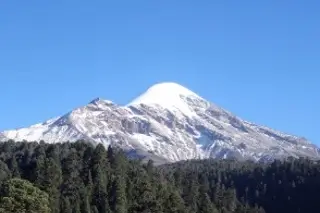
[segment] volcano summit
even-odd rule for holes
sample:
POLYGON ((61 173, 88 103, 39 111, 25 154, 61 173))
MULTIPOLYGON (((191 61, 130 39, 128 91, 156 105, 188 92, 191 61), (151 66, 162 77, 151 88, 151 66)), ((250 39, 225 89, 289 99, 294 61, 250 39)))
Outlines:
POLYGON ((101 143, 106 146, 115 146, 123 149, 129 153, 133 153, 142 156, 148 156, 168 162, 191 159, 216 158, 231 158, 241 160, 268 161, 274 159, 279 159, 291 156, 298 157, 320 158, 319 148, 310 142, 303 138, 287 134, 246 121, 206 100, 199 95, 176 83, 168 82, 154 85, 141 95, 125 106, 120 106, 112 102, 98 98, 92 101, 88 105, 77 108, 62 116, 25 128, 0 132, 0 141, 11 139, 18 141, 38 141, 42 140, 48 143, 69 142, 74 142, 82 139, 94 144, 101 143))

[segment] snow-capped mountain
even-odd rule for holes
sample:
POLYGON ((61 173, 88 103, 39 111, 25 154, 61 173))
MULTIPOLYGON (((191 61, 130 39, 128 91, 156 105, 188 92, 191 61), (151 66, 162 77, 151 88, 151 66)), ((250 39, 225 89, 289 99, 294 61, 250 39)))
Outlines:
POLYGON ((103 143, 106 147, 110 145, 122 148, 132 155, 151 155, 156 158, 171 162, 182 160, 198 158, 234 158, 238 159, 267 160, 291 156, 296 157, 320 158, 320 149, 305 139, 276 131, 272 129, 251 123, 240 118, 208 101, 186 88, 176 83, 161 83, 153 86, 140 96, 125 106, 120 106, 110 101, 99 99, 95 99, 85 106, 76 109, 60 117, 54 118, 43 123, 20 129, 0 132, 0 141, 11 139, 18 141, 38 141, 42 140, 48 143, 55 143, 68 141, 72 142, 83 139, 94 144, 103 143))

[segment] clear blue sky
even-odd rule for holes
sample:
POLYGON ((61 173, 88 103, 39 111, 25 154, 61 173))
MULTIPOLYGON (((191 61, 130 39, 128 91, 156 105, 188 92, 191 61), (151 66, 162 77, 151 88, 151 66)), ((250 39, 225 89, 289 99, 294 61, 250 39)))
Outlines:
POLYGON ((165 81, 172 81, 182 84, 200 95, 245 119, 290 133, 303 136, 320 145, 319 123, 320 91, 320 25, 319 1, 272 0, 268 1, 219 1, 207 0, 197 1, 191 0, 131 1, 81 1, 77 0, 31 1, 2 1, 0 9, 0 90, 1 94, 0 113, 0 130, 23 127, 63 114, 74 108, 85 104, 96 97, 112 100, 120 104, 125 104, 155 83, 165 81))

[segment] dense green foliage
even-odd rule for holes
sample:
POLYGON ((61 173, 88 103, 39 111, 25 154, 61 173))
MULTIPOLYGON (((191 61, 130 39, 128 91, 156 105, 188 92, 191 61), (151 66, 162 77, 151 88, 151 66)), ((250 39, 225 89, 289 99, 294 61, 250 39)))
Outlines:
POLYGON ((28 181, 16 178, 10 179, 3 185, 2 196, 0 200, 0 212, 3 213, 50 213, 49 205, 48 194, 35 187, 28 181))
MULTIPOLYGON (((236 208, 236 212, 245 212, 243 206, 235 207, 239 201, 246 206, 263 207, 260 211, 270 213, 299 213, 309 213, 318 212, 320 208, 320 162, 313 161, 306 159, 294 159, 292 158, 285 161, 275 161, 269 164, 259 164, 251 162, 222 161, 208 160, 196 160, 177 163, 160 168, 167 174, 167 179, 174 183, 176 187, 181 190, 184 200, 193 193, 193 197, 200 196, 194 192, 200 192, 203 190, 207 193, 218 209, 225 209, 225 212, 231 212, 236 208)), ((197 211, 200 206, 194 205, 193 210, 197 211)), ((191 198, 188 202, 192 202, 191 198)))
MULTIPOLYGON (((101 145, 94 147, 83 142, 74 143, 52 144, 19 142, 21 143, 6 142, 0 144, 0 200, 15 199, 14 193, 9 196, 6 190, 8 185, 15 186, 17 181, 24 181, 19 190, 30 188, 32 192, 37 192, 36 201, 42 200, 39 212, 45 213, 48 205, 52 213, 178 213, 227 213, 231 212, 244 213, 253 213, 316 212, 320 207, 320 199, 318 195, 320 188, 320 163, 301 159, 296 161, 292 159, 285 162, 276 161, 268 165, 261 165, 250 162, 222 161, 209 160, 189 161, 155 167, 151 161, 144 165, 138 160, 128 160, 121 151, 110 148, 106 149, 101 145)), ((30 190, 26 190, 28 194, 20 196, 33 196, 30 190)))

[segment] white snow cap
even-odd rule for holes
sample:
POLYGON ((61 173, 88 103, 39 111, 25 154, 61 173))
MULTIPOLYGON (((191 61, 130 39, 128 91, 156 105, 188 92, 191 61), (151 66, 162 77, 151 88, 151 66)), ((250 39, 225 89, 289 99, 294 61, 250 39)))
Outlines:
POLYGON ((163 108, 170 110, 179 111, 188 116, 192 116, 194 114, 190 108, 187 104, 181 97, 182 96, 203 99, 195 93, 184 87, 176 83, 172 82, 165 82, 156 84, 151 87, 144 93, 134 100, 128 104, 128 106, 144 104, 149 105, 157 105, 163 108))

